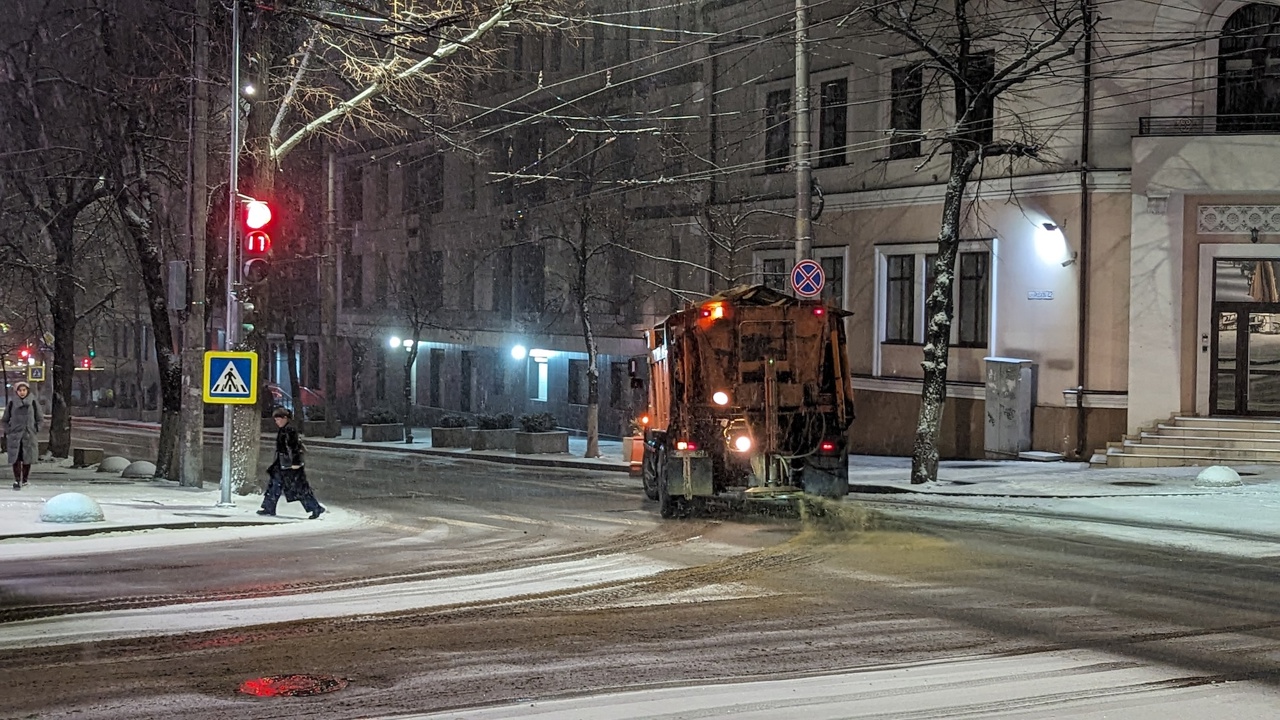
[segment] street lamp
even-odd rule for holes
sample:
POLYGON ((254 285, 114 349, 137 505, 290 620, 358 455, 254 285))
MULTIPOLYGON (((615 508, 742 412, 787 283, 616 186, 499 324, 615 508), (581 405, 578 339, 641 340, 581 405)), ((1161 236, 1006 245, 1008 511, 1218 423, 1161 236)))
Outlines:
POLYGON ((511 350, 511 355, 514 360, 523 360, 527 355, 527 348, 522 345, 515 345, 511 350))

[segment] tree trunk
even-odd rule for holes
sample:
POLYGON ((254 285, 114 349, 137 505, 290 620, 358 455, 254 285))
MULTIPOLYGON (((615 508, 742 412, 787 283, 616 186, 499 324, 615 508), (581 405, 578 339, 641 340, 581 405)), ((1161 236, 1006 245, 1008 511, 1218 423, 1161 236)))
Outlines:
MULTIPOLYGON (((123 193, 117 196, 126 227, 134 242, 139 264, 139 272, 149 313, 161 393, 161 425, 157 456, 155 477, 168 478, 173 476, 175 455, 178 437, 178 420, 181 407, 181 364, 173 349, 173 339, 163 279, 164 270, 158 241, 152 237, 154 218, 143 218, 129 211, 127 195, 123 193)), ((144 349, 140 341, 139 345, 138 362, 140 368, 144 349)), ((140 401, 146 401, 146 392, 140 388, 143 396, 140 401)))
POLYGON ((336 154, 331 152, 327 154, 326 169, 327 173, 326 216, 323 245, 324 249, 321 260, 321 287, 322 353, 324 357, 324 379, 325 417, 328 424, 336 421, 338 351, 337 334, 337 291, 336 244, 334 235, 336 228, 335 188, 336 154))
POLYGON ((193 23, 193 66, 189 179, 188 189, 189 279, 190 302, 183 331, 182 348, 181 406, 178 439, 178 476, 181 486, 202 488, 204 411, 203 396, 203 357, 206 341, 206 261, 208 150, 208 89, 205 81, 208 58, 208 33, 206 24, 209 12, 209 0, 196 0, 193 23))
POLYGON ((588 283, 588 267, 591 255, 584 252, 587 232, 587 223, 583 221, 580 242, 585 244, 579 247, 578 287, 579 315, 588 358, 587 375, 588 393, 586 419, 586 447, 583 457, 592 458, 599 457, 599 372, 597 367, 598 349, 593 327, 587 293, 588 283))
POLYGON ((353 431, 352 438, 355 439, 363 418, 362 378, 367 347, 365 340, 350 338, 349 342, 351 347, 352 357, 351 369, 352 375, 352 390, 355 407, 355 417, 353 423, 353 431))
POLYGON ((962 152, 962 147, 953 143, 949 178, 944 198, 943 211, 934 264, 934 287, 926 301, 922 396, 912 459, 911 484, 920 484, 936 481, 939 461, 938 440, 945 402, 950 333, 954 306, 952 290, 961 232, 961 214, 967 182, 979 160, 977 149, 962 152))
POLYGON ((53 350, 52 389, 49 436, 51 454, 59 459, 69 457, 71 447, 71 427, 69 407, 75 364, 75 341, 77 282, 74 273, 74 215, 60 214, 48 225, 48 233, 54 247, 56 279, 50 305, 55 342, 53 350))
POLYGON ((412 374, 418 351, 418 334, 415 330, 412 340, 414 344, 408 349, 404 366, 403 387, 404 413, 404 435, 406 443, 413 443, 412 425, 413 417, 413 399, 412 374))

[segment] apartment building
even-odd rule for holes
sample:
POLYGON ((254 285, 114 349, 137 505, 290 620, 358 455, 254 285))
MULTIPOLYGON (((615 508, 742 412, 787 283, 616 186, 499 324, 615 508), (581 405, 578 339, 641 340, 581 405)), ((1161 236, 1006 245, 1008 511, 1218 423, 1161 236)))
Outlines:
MULTIPOLYGON (((497 80, 475 109, 489 150, 478 157, 425 144, 342 158, 343 332, 370 344, 374 398, 391 399, 402 385, 404 349, 390 344, 412 333, 393 311, 396 278, 416 274, 438 313, 421 329, 422 351, 409 373, 418 405, 443 411, 552 411, 570 428, 582 419, 586 354, 579 309, 572 293, 573 245, 558 241, 584 226, 565 217, 574 197, 605 196, 591 232, 613 233, 590 272, 605 433, 620 434, 642 399, 632 388, 629 360, 643 352, 643 327, 674 307, 742 280, 784 286, 792 260, 794 76, 791 2, 771 1, 666 4, 644 15, 633 3, 627 22, 597 12, 576 38, 512 39, 510 73, 497 80)), ((1280 203, 1275 186, 1280 11, 1270 4, 1117 2, 1096 15, 1087 58, 1083 42, 1062 64, 992 101, 984 117, 993 139, 1012 134, 1042 147, 1038 161, 988 159, 969 188, 957 277, 943 455, 981 458, 985 423, 985 357, 1026 359, 1034 369, 1033 447, 1075 456, 1172 414, 1276 415, 1280 391, 1272 387, 1270 340, 1280 328, 1272 262, 1280 256, 1280 203)), ((813 10, 810 49, 816 257, 827 271, 826 297, 847 307, 859 418, 851 432, 856 452, 906 454, 913 439, 920 389, 924 310, 949 161, 931 143, 952 121, 949 94, 926 54, 866 22, 823 5, 813 10)), ((981 51, 993 73, 1010 60, 1012 44, 993 38, 981 51)))

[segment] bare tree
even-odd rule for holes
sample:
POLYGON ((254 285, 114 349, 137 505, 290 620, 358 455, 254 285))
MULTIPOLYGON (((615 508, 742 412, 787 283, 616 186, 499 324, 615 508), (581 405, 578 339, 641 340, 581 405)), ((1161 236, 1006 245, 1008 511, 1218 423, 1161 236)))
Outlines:
POLYGON ((945 400, 951 325, 954 316, 953 285, 962 229, 966 190, 976 170, 992 157, 1039 159, 1046 139, 1034 137, 1023 129, 1007 130, 994 123, 994 105, 1012 89, 1033 80, 1051 77, 1068 65, 1089 31, 1090 20, 1086 3, 1027 2, 1013 15, 1008 4, 979 0, 909 0, 869 6, 846 17, 846 22, 865 17, 872 27, 887 31, 911 53, 921 56, 923 71, 935 74, 950 97, 951 111, 948 126, 924 135, 930 147, 925 163, 938 155, 948 155, 947 178, 933 270, 934 285, 926 301, 922 396, 912 460, 911 483, 936 481, 938 465, 938 438, 945 400))

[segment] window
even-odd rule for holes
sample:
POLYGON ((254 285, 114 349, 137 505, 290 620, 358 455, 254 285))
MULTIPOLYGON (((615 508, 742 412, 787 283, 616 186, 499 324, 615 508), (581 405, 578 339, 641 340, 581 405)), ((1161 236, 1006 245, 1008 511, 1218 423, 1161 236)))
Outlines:
POLYGON ((609 404, 611 408, 625 407, 624 402, 624 389, 629 386, 629 363, 612 362, 610 366, 609 404))
POLYGON ((376 259, 375 266, 374 289, 374 303, 380 306, 384 306, 388 303, 390 286, 390 272, 386 256, 380 253, 376 259))
POLYGON ((819 155, 816 165, 820 168, 846 165, 846 142, 848 107, 847 79, 840 79, 821 84, 821 93, 819 155))
POLYGON ((843 307, 844 303, 843 291, 844 285, 844 255, 830 255, 818 258, 823 269, 824 275, 824 284, 821 295, 821 299, 830 304, 843 307))
POLYGON ((344 175, 343 194, 343 218, 345 223, 349 225, 363 220, 363 166, 352 166, 347 168, 344 175))
POLYGON ((761 262, 761 283, 772 289, 784 292, 789 291, 788 262, 785 258, 763 258, 761 262))
POLYGON ((418 162, 412 170, 417 176, 416 185, 418 189, 418 196, 414 198, 414 206, 412 211, 421 214, 431 214, 440 212, 443 208, 443 156, 437 153, 430 155, 418 162))
POLYGON ((375 400, 385 400, 387 397, 387 374, 386 357, 384 352, 377 352, 375 355, 375 400))
POLYGON ((461 201, 463 209, 474 210, 476 206, 476 176, 477 168, 474 160, 468 160, 463 163, 461 183, 461 201))
POLYGON ((473 374, 472 361, 473 353, 470 351, 460 351, 460 391, 459 410, 463 412, 472 412, 472 394, 473 374))
MULTIPOLYGON (((882 297, 884 309, 884 343, 918 344, 924 341, 928 299, 934 288, 935 278, 933 266, 936 256, 926 250, 927 245, 903 249, 889 248, 894 254, 883 254, 884 292, 882 297)), ((991 250, 985 247, 988 241, 963 242, 956 263, 956 281, 952 288, 954 301, 951 343, 954 347, 988 348, 992 289, 990 273, 991 250)))
POLYGON ((914 325, 915 308, 914 303, 916 255, 894 255, 887 256, 885 342, 894 343, 910 343, 915 340, 914 325))
POLYGON ((526 384, 529 399, 546 402, 548 398, 548 365, 545 357, 529 357, 527 363, 527 375, 526 384))
POLYGON ((494 350, 489 352, 489 360, 492 371, 491 380, 491 394, 494 396, 501 396, 506 394, 506 382, 507 366, 500 351, 494 350))
POLYGON ((500 317, 509 318, 512 311, 513 290, 512 285, 514 250, 510 247, 503 247, 495 251, 493 281, 493 310, 498 313, 500 317))
POLYGON ((922 69, 919 65, 894 68, 891 79, 891 96, 890 127, 892 134, 890 141, 889 159, 901 159, 919 157, 921 153, 922 107, 923 94, 922 69))
POLYGON ((1226 21, 1220 42, 1218 64, 1218 108, 1217 129, 1222 132, 1274 132, 1280 128, 1280 7, 1267 4, 1251 4, 1236 10, 1226 21))
POLYGON ((589 401, 589 386, 588 369, 589 365, 587 360, 569 359, 568 364, 568 403, 576 405, 587 405, 589 401))
POLYGON ((494 188, 495 195, 494 204, 499 205, 508 205, 514 203, 514 181, 509 175, 512 171, 513 156, 514 150, 512 138, 506 138, 499 145, 495 159, 495 168, 497 176, 494 188))
MULTIPOLYGON (((992 142, 994 126, 994 99, 988 96, 978 101, 970 100, 971 108, 966 124, 966 129, 972 131, 977 142, 985 144, 992 142)), ((969 85, 979 89, 989 83, 995 72, 995 59, 993 53, 984 53, 972 59, 968 69, 969 85)))
POLYGON ((363 257, 348 250, 344 253, 343 262, 343 306, 347 308, 361 308, 363 298, 363 257))
POLYGON ((441 306, 443 302, 443 254, 440 250, 420 253, 417 286, 415 290, 421 293, 421 297, 425 305, 431 308, 435 308, 441 306))
POLYGON ((445 359, 445 350, 438 348, 434 348, 429 351, 429 406, 438 408, 442 407, 443 367, 445 359))
POLYGON ((533 313, 540 312, 544 306, 545 278, 545 249, 539 245, 527 245, 517 249, 518 255, 513 266, 516 276, 514 305, 517 312, 533 313))
POLYGON ((988 343, 990 302, 989 281, 990 254, 986 252, 966 252, 959 255, 957 320, 958 330, 957 345, 967 347, 986 347, 988 343))
POLYGON ((791 122, 790 117, 790 90, 779 90, 768 93, 766 97, 765 158, 765 172, 781 172, 785 169, 790 157, 791 122))

